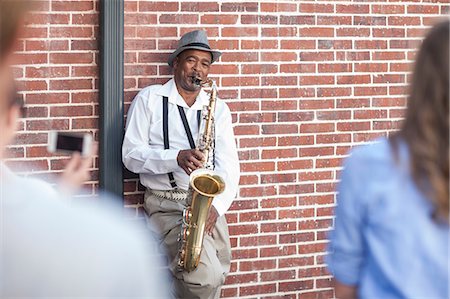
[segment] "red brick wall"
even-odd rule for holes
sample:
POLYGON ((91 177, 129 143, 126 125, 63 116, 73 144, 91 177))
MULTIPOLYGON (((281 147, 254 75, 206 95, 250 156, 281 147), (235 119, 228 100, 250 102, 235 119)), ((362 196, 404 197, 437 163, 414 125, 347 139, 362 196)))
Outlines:
MULTIPOLYGON (((240 194, 228 214, 233 248, 232 271, 223 290, 223 297, 271 297, 285 295, 290 298, 328 298, 333 296, 323 260, 326 243, 326 233, 332 225, 332 209, 335 199, 334 190, 342 159, 350 147, 382 135, 398 127, 403 114, 407 81, 412 59, 425 29, 450 11, 448 0, 420 1, 261 1, 233 2, 226 1, 198 2, 176 1, 157 2, 125 0, 126 15, 125 20, 125 103, 127 109, 136 92, 149 84, 162 83, 170 79, 170 71, 165 62, 180 36, 191 29, 202 28, 207 30, 213 47, 220 49, 224 54, 212 71, 219 84, 221 98, 227 102, 232 110, 242 172, 240 194)), ((10 164, 32 166, 36 175, 45 177, 61 168, 64 159, 48 155, 45 150, 46 133, 49 128, 97 131, 98 79, 96 63, 98 50, 96 40, 98 23, 96 1, 87 0, 69 1, 44 1, 42 11, 30 19, 31 27, 25 40, 19 45, 21 62, 16 69, 28 108, 28 118, 21 123, 21 131, 11 152, 10 164)), ((125 185, 125 203, 131 217, 142 217, 142 189, 128 173, 125 185)), ((93 192, 97 174, 95 166, 87 193, 93 192)))
MULTIPOLYGON (((53 129, 57 130, 88 131, 98 135, 98 76, 97 59, 98 49, 96 37, 98 30, 98 14, 97 1, 86 1, 38 0, 36 6, 39 10, 27 18, 28 27, 25 31, 24 39, 19 42, 17 48, 17 64, 15 71, 19 89, 24 98, 26 106, 26 118, 20 122, 20 131, 10 151, 11 158, 8 163, 12 168, 31 170, 35 176, 55 181, 54 173, 62 171, 67 159, 62 155, 54 155, 47 153, 46 144, 48 131, 53 129)), ((98 173, 95 164, 91 174, 91 179, 81 194, 92 194, 97 183, 98 173)))

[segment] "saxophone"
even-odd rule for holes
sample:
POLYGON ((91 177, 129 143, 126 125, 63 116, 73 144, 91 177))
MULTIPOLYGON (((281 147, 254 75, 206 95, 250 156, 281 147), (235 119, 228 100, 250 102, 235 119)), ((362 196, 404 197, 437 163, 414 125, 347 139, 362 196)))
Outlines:
POLYGON ((215 126, 214 125, 214 116, 217 97, 217 87, 215 82, 209 79, 204 82, 197 78, 192 78, 193 83, 199 86, 211 87, 209 105, 204 107, 202 113, 202 123, 200 128, 197 149, 204 153, 205 159, 203 163, 203 167, 196 170, 191 173, 187 201, 188 207, 183 211, 182 224, 182 229, 180 237, 181 246, 180 247, 178 264, 179 268, 185 271, 190 272, 196 269, 199 263, 208 214, 214 197, 223 192, 225 187, 224 180, 213 171, 214 163, 213 159, 215 126))

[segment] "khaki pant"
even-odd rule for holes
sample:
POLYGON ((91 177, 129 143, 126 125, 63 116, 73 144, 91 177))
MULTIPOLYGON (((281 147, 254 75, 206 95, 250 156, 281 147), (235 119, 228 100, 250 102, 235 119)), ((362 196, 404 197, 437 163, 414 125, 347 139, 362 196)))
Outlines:
POLYGON ((228 227, 224 216, 218 218, 215 228, 212 235, 205 234, 202 251, 198 268, 189 273, 179 270, 177 266, 178 258, 179 243, 178 239, 181 231, 182 213, 187 204, 185 200, 177 201, 156 197, 147 190, 145 197, 145 203, 144 207, 147 213, 152 229, 156 231, 159 235, 162 249, 167 253, 170 265, 169 266, 174 278, 174 286, 172 292, 177 298, 189 299, 193 298, 208 299, 219 298, 220 294, 220 289, 230 268, 231 250, 228 231, 228 227))

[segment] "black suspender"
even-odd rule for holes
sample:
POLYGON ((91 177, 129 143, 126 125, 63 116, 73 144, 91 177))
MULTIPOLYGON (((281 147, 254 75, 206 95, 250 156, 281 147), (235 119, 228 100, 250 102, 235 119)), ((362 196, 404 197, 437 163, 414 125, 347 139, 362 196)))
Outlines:
MULTIPOLYGON (((163 131, 164 145, 164 149, 169 149, 169 141, 168 122, 168 97, 163 96, 163 131)), ((169 174, 168 172, 169 181, 172 188, 176 188, 177 186, 172 172, 170 172, 169 174)))
POLYGON ((188 138, 191 149, 193 149, 195 148, 195 144, 190 127, 185 114, 184 108, 178 105, 178 109, 180 116, 182 120, 185 131, 188 138))
MULTIPOLYGON (((164 149, 170 149, 169 141, 168 118, 168 97, 163 96, 163 129, 164 149)), ((190 127, 185 114, 184 108, 178 105, 179 113, 183 123, 184 128, 188 138, 191 149, 193 149, 196 147, 190 127)), ((168 175, 170 183, 172 188, 176 188, 177 186, 172 171, 168 175)), ((197 110, 197 120, 198 126, 200 129, 201 114, 201 110, 197 110)))

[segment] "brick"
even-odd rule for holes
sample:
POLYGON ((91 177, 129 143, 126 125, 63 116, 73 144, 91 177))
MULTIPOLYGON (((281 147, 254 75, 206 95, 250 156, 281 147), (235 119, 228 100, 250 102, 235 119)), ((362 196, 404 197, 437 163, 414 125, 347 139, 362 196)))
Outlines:
POLYGON ((284 185, 280 186, 279 194, 283 195, 290 194, 302 194, 313 193, 314 191, 314 185, 312 184, 298 184, 296 185, 284 185))
POLYGON ((241 163, 241 171, 244 172, 253 172, 270 171, 274 171, 275 169, 275 163, 273 162, 260 162, 256 163, 241 163))
POLYGON ((236 288, 222 288, 221 291, 221 298, 236 298, 238 295, 238 289, 236 288))
POLYGON ((287 207, 291 207, 296 205, 297 201, 295 197, 287 197, 289 198, 283 197, 285 198, 278 198, 266 199, 262 200, 261 205, 264 208, 287 207))
POLYGON ((352 16, 334 16, 320 15, 318 16, 317 17, 317 25, 351 25, 352 23, 352 16))
POLYGON ((240 238, 239 246, 243 247, 254 247, 255 245, 259 246, 272 245, 276 244, 277 237, 274 235, 264 236, 260 235, 262 236, 252 236, 248 237, 244 236, 240 238))
POLYGON ((344 36, 355 37, 369 37, 370 35, 370 29, 368 28, 340 28, 336 29, 336 36, 340 37, 344 36))
POLYGON ((294 148, 288 148, 288 149, 264 150, 262 150, 262 159, 270 159, 281 158, 286 157, 284 158, 292 157, 296 157, 297 155, 297 150, 294 148))
POLYGON ((305 49, 315 49, 316 47, 316 41, 312 40, 282 40, 281 43, 281 48, 284 49, 290 49, 294 50, 305 49))
POLYGON ((276 73, 278 69, 278 66, 275 64, 247 64, 249 65, 245 65, 241 66, 243 74, 255 74, 272 73, 276 73))
POLYGON ((407 8, 407 13, 410 14, 438 14, 439 12, 439 6, 437 5, 408 5, 407 8))
POLYGON ((222 62, 246 62, 257 61, 258 59, 258 53, 246 52, 233 52, 232 55, 224 55, 221 59, 222 62))
POLYGON ((369 13, 370 7, 369 5, 365 5, 361 4, 361 5, 356 4, 344 5, 337 4, 336 7, 336 11, 339 15, 339 13, 344 14, 365 14, 369 13))
POLYGON ((314 209, 291 209, 289 210, 280 210, 278 213, 278 219, 285 219, 300 218, 305 219, 303 218, 313 217, 314 215, 314 209))
POLYGON ((65 119, 65 120, 56 119, 54 120, 30 120, 26 121, 26 129, 30 131, 40 131, 59 130, 68 130, 69 128, 69 120, 65 119))
POLYGON ((282 292, 296 291, 300 290, 309 289, 313 289, 314 284, 314 280, 307 280, 305 281, 300 281, 284 282, 280 282, 279 286, 279 290, 282 292))
POLYGON ((45 54, 23 53, 25 54, 15 54, 15 56, 14 58, 18 61, 20 65, 31 64, 43 64, 47 63, 47 55, 45 54))
MULTIPOLYGON (((239 222, 251 222, 258 221, 271 220, 276 218, 276 211, 262 211, 258 212, 254 212, 240 213, 239 218, 239 222)), ((257 257, 257 254, 256 256, 253 257, 257 257)))
POLYGON ((242 50, 249 49, 255 49, 259 50, 264 49, 277 49, 278 47, 278 41, 276 40, 242 40, 241 43, 241 48, 242 50))
POLYGON ((303 266, 310 265, 314 264, 314 258, 312 257, 298 257, 296 258, 280 258, 279 261, 279 268, 286 268, 299 267, 303 266))
POLYGON ((298 133, 298 125, 291 124, 289 125, 273 124, 275 125, 262 125, 261 129, 261 133, 264 134, 287 134, 298 133))
POLYGON ((297 34, 297 28, 295 27, 276 27, 274 28, 262 28, 262 32, 261 32, 263 37, 295 37, 297 34))
POLYGON ((270 232, 275 232, 288 231, 292 231, 296 230, 296 222, 283 222, 279 223, 262 223, 261 226, 261 232, 265 232, 263 233, 270 232))
POLYGON ((54 53, 50 54, 50 63, 57 64, 88 64, 93 62, 93 55, 90 53, 82 53, 73 52, 69 53, 54 53))
POLYGON ((263 53, 261 54, 261 58, 263 61, 267 61, 271 62, 276 61, 297 61, 297 54, 293 52, 272 52, 270 53, 263 53))
POLYGON ((63 103, 68 103, 69 101, 69 93, 40 93, 36 94, 27 94, 25 98, 25 102, 28 104, 42 104, 63 103))
POLYGON ((239 196, 242 198, 253 197, 263 197, 276 195, 277 192, 274 186, 269 186, 265 187, 256 187, 240 188, 239 196))
POLYGON ((321 49, 351 49, 352 47, 352 41, 350 40, 336 40, 327 39, 323 40, 319 40, 318 43, 318 48, 321 49))
POLYGON ((254 12, 258 11, 259 4, 254 2, 229 2, 227 3, 222 3, 221 7, 221 11, 224 12, 254 12))
POLYGON ((330 61, 334 59, 334 53, 332 52, 301 52, 300 55, 300 60, 303 61, 330 61))
POLYGON ((92 38, 93 36, 93 28, 90 26, 86 26, 82 27, 78 26, 74 26, 70 27, 50 27, 49 31, 50 37, 55 38, 92 38))
POLYGON ((233 15, 223 14, 222 15, 216 14, 217 15, 211 14, 207 14, 209 15, 203 15, 201 18, 201 23, 204 24, 236 24, 238 17, 237 15, 233 15))
POLYGON ((258 232, 258 230, 257 225, 252 224, 246 225, 242 225, 242 224, 237 226, 231 225, 229 227, 229 234, 232 236, 237 235, 254 234, 258 232))
POLYGON ((275 111, 282 110, 296 110, 297 108, 297 101, 287 100, 289 101, 262 101, 261 104, 261 110, 277 110, 275 111))
POLYGON ((187 24, 197 24, 199 19, 198 15, 196 14, 162 14, 159 18, 159 23, 162 24, 180 24, 178 23, 187 24))
POLYGON ((278 247, 260 248, 260 257, 285 256, 294 255, 296 254, 296 247, 294 246, 282 246, 278 247))
POLYGON ((285 271, 278 271, 262 272, 261 275, 261 280, 264 281, 274 281, 285 280, 294 279, 296 275, 295 270, 287 270, 285 271))
POLYGON ((244 24, 277 24, 278 22, 278 16, 270 15, 242 15, 241 18, 241 23, 244 24))
POLYGON ((257 282, 257 274, 255 273, 249 273, 251 274, 232 275, 228 275, 226 278, 226 284, 241 284, 248 283, 257 282))
POLYGON ((92 84, 92 80, 88 79, 73 79, 67 80, 50 80, 50 85, 49 85, 52 90, 75 90, 88 89, 92 89, 93 85, 92 84))
POLYGON ((235 259, 242 259, 253 258, 257 258, 258 256, 258 250, 254 248, 252 249, 248 249, 232 250, 232 258, 235 259))
POLYGON ((303 13, 333 13, 334 11, 334 5, 330 4, 307 3, 306 3, 300 3, 299 7, 299 11, 303 13))
POLYGON ((25 74, 27 77, 36 78, 51 78, 64 77, 68 77, 69 75, 69 67, 27 67, 26 70, 25 74))
POLYGON ((72 24, 89 25, 95 25, 99 24, 99 15, 98 13, 94 13, 88 14, 82 13, 84 14, 72 14, 72 24))
POLYGON ((94 1, 86 1, 80 0, 76 1, 56 0, 51 2, 51 7, 52 11, 67 11, 71 12, 76 11, 90 11, 94 9, 93 2, 94 1))
POLYGON ((147 11, 151 12, 160 11, 165 11, 163 12, 170 11, 168 12, 178 11, 179 7, 179 3, 173 2, 162 2, 164 1, 156 2, 139 1, 139 11, 147 11))
POLYGON ((216 2, 183 2, 185 1, 181 2, 181 11, 205 12, 215 12, 219 11, 219 4, 216 2))
POLYGON ((296 16, 288 15, 290 16, 283 16, 283 14, 280 18, 280 24, 283 25, 314 25, 315 23, 315 17, 313 16, 300 15, 296 16))
POLYGON ((152 37, 150 38, 163 37, 176 37, 177 35, 177 29, 172 27, 157 27, 151 26, 153 27, 138 27, 136 33, 137 37, 143 38, 147 38, 152 37))
POLYGON ((297 5, 294 3, 275 3, 277 4, 271 3, 263 3, 263 1, 260 5, 262 13, 263 12, 292 12, 297 10, 297 5))
POLYGON ((70 105, 72 106, 65 106, 51 107, 50 112, 50 116, 53 117, 61 117, 65 116, 69 117, 78 116, 88 116, 92 115, 93 111, 93 107, 91 105, 81 106, 76 106, 70 105))
POLYGON ((335 37, 334 28, 322 27, 323 28, 317 27, 313 27, 315 28, 300 28, 299 31, 301 37, 335 37))

